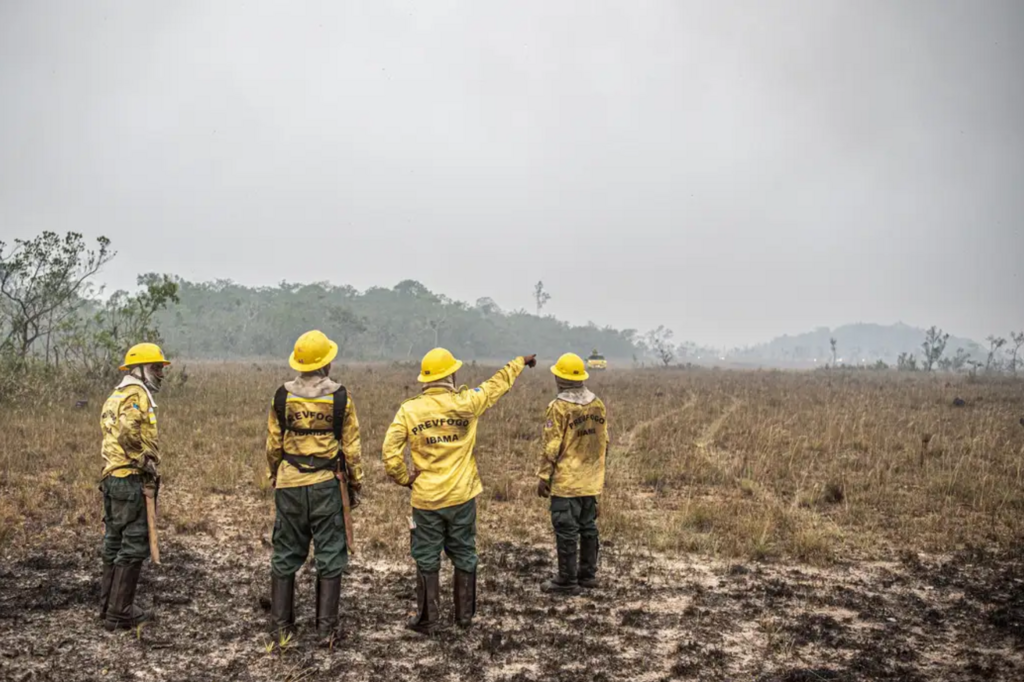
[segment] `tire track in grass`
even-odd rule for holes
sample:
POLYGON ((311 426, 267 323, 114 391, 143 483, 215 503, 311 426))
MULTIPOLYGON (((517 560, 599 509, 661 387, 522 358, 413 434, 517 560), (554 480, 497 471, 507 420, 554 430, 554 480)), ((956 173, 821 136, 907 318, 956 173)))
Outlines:
POLYGON ((614 453, 621 456, 631 454, 634 452, 638 438, 643 432, 660 424, 667 420, 685 413, 693 408, 696 404, 697 399, 696 395, 691 394, 689 400, 681 407, 671 410, 651 419, 638 423, 629 431, 625 434, 620 445, 615 448, 618 452, 614 453))
POLYGON ((705 428, 701 435, 694 443, 700 450, 707 450, 712 446, 717 435, 728 420, 743 403, 743 401, 735 396, 731 396, 731 403, 720 416, 705 428))

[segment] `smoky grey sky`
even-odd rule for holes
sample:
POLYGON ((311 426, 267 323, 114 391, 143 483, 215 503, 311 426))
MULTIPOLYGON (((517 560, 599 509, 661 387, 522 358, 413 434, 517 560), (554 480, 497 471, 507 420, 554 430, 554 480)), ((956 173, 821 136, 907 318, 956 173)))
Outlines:
POLYGON ((506 309, 531 308, 531 286, 542 278, 553 297, 546 311, 567 319, 645 330, 664 323, 681 339, 724 344, 755 342, 783 333, 859 321, 932 325, 975 338, 1024 326, 1024 3, 1015 1, 517 2, 75 2, 0 0, 0 239, 31 236, 45 229, 109 235, 120 255, 101 277, 112 287, 130 287, 139 271, 173 272, 190 279, 228 278, 247 284, 326 280, 365 288, 413 278, 458 300, 490 296, 506 309))

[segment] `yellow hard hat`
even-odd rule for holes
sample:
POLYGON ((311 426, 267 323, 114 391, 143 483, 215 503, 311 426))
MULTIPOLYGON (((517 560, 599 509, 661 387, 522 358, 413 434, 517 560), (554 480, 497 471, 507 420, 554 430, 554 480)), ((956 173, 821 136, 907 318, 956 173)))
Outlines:
POLYGON ((119 369, 123 371, 133 366, 149 364, 161 364, 168 367, 171 363, 167 361, 161 349, 158 345, 151 343, 141 343, 131 347, 126 354, 123 364, 119 369))
POLYGON ((301 335, 296 342, 292 353, 289 359, 289 363, 292 369, 301 372, 312 372, 323 368, 334 360, 338 352, 338 346, 319 330, 312 330, 301 335))
POLYGON ((443 348, 436 348, 426 353, 421 362, 421 372, 418 378, 419 383, 427 383, 440 380, 453 374, 464 365, 461 361, 456 359, 451 352, 443 348))
POLYGON ((583 360, 577 355, 573 353, 566 353, 561 356, 556 363, 551 368, 551 372, 558 377, 564 379, 572 381, 584 381, 590 377, 586 370, 583 360))

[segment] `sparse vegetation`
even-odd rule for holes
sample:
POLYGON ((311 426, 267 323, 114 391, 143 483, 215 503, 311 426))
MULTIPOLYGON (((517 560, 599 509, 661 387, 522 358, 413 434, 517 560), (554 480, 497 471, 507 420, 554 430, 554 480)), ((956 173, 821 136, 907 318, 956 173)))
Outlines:
POLYGON ((1010 338, 1013 345, 1007 351, 1010 356, 1009 366, 1012 374, 1016 375, 1017 371, 1020 352, 1021 347, 1024 346, 1024 331, 1019 332, 1010 332, 1010 338))
POLYGON ((994 335, 991 335, 986 339, 989 343, 989 350, 985 366, 986 372, 990 373, 999 371, 1001 363, 998 352, 1006 342, 1005 338, 994 335))
POLYGON ((949 334, 945 334, 934 325, 926 332, 926 336, 922 346, 922 357, 923 367, 925 371, 930 372, 942 359, 949 338, 949 334))
POLYGON ((547 292, 542 281, 538 281, 535 285, 533 295, 536 305, 537 317, 541 316, 544 306, 550 301, 551 297, 550 293, 547 292))
MULTIPOLYGON (((1024 516, 1020 414, 1024 383, 996 373, 1015 373, 1024 334, 991 339, 987 364, 961 347, 946 358, 947 335, 934 326, 926 333, 921 359, 907 351, 898 357, 898 370, 972 368, 969 377, 888 374, 884 360, 838 368, 837 337, 830 337, 834 372, 713 372, 686 362, 687 372, 613 371, 592 378, 591 387, 609 403, 613 438, 601 516, 606 588, 586 598, 586 614, 544 601, 535 587, 550 569, 550 523, 545 503, 533 494, 543 408, 554 390, 549 375, 528 372, 481 427, 477 455, 486 490, 479 500, 483 569, 481 625, 468 634, 407 645, 431 663, 396 668, 391 657, 402 607, 409 604, 407 491, 388 482, 379 461, 379 443, 398 402, 416 390, 414 362, 338 365, 335 374, 352 390, 362 422, 367 484, 355 517, 357 544, 347 608, 357 622, 321 651, 302 638, 274 641, 261 639, 273 502, 263 469, 267 397, 290 374, 283 363, 192 362, 192 382, 177 362, 160 397, 164 481, 160 501, 165 566, 152 572, 159 611, 173 615, 112 643, 94 641, 70 658, 56 646, 46 670, 68 679, 93 679, 81 661, 97 662, 101 674, 127 675, 121 662, 140 650, 147 665, 170 665, 179 680, 198 658, 224 678, 308 680, 343 660, 365 678, 481 678, 496 660, 533 660, 508 679, 570 679, 550 654, 569 646, 562 624, 567 618, 587 630, 575 643, 589 664, 578 671, 582 679, 597 679, 598 669, 665 676, 709 668, 724 676, 752 670, 722 630, 746 622, 745 642, 761 648, 772 671, 806 657, 808 642, 846 642, 860 654, 842 669, 905 678, 912 667, 885 668, 895 653, 874 635, 845 636, 839 619, 813 612, 816 603, 844 609, 863 598, 856 617, 869 622, 878 607, 915 623, 926 651, 945 651, 947 633, 934 631, 935 612, 948 623, 986 622, 991 671, 1024 669, 1007 644, 1024 614, 1024 600, 989 609, 1014 583, 1024 516), (889 568, 865 581, 848 579, 848 567, 902 561, 898 576, 920 595, 939 568, 925 568, 934 554, 958 557, 954 572, 944 563, 942 581, 962 579, 973 588, 942 582, 943 597, 878 604, 894 579, 889 568), (664 636, 681 621, 700 641, 615 667, 617 635, 594 635, 601 627, 664 636), (811 594, 793 563, 813 565, 821 591, 811 594), (524 613, 532 624, 532 640, 519 625, 524 613)), ((699 359, 710 350, 688 342, 674 347, 671 330, 659 326, 638 342, 633 333, 569 325, 520 311, 506 315, 488 298, 469 308, 410 280, 362 294, 322 285, 261 290, 187 284, 170 277, 145 275, 137 293, 118 292, 101 302, 84 286, 64 303, 59 321, 39 322, 26 337, 9 304, 1 307, 0 391, 16 388, 29 400, 8 401, 0 415, 0 579, 0 602, 18 626, 5 633, 0 677, 42 670, 21 655, 59 626, 76 628, 75 639, 102 638, 84 614, 95 584, 95 550, 101 536, 96 415, 125 345, 136 340, 159 340, 160 321, 187 320, 168 327, 179 345, 231 337, 231 350, 287 347, 285 318, 296 297, 314 296, 348 357, 370 352, 405 359, 456 334, 471 347, 486 348, 497 329, 516 335, 534 330, 544 345, 602 335, 669 368, 678 357, 699 359)), ((488 368, 471 362, 458 377, 470 384, 487 377, 488 368)))
POLYGON ((912 372, 918 370, 917 360, 914 354, 904 352, 899 355, 897 361, 897 367, 898 371, 908 371, 912 372))
MULTIPOLYGON (((986 648, 1007 672, 1022 662, 1010 659, 1013 609, 1000 621, 987 619, 989 601, 1012 585, 1013 558, 987 569, 977 556, 1010 557, 1024 528, 1021 420, 1024 383, 1000 378, 958 379, 949 387, 922 374, 612 371, 589 382, 610 406, 613 440, 600 516, 604 589, 575 601, 552 604, 536 588, 553 566, 547 505, 532 492, 543 408, 554 387, 544 373, 527 373, 481 426, 477 455, 485 488, 479 507, 483 576, 479 625, 467 634, 449 634, 437 641, 402 638, 400 621, 411 600, 407 491, 388 482, 379 460, 379 443, 398 401, 415 391, 411 367, 340 366, 335 374, 352 390, 363 426, 367 477, 361 507, 355 511, 357 552, 344 591, 345 630, 336 648, 318 649, 303 632, 294 642, 269 642, 263 636, 273 492, 265 486, 263 445, 267 397, 290 373, 284 365, 192 363, 189 383, 170 382, 160 399, 164 481, 160 502, 165 567, 146 571, 159 619, 140 639, 107 640, 90 618, 102 513, 95 482, 99 469, 96 416, 57 391, 0 412, 0 554, 4 568, 0 601, 17 619, 21 603, 41 609, 4 636, 8 652, 39 646, 46 623, 65 622, 84 648, 57 648, 47 663, 68 679, 86 679, 101 666, 122 676, 124 660, 140 660, 177 679, 209 678, 310 679, 317 671, 350 669, 359 677, 402 679, 479 678, 494 666, 543 664, 524 681, 557 676, 567 618, 585 632, 571 642, 587 651, 580 679, 593 679, 598 669, 619 671, 606 679, 626 679, 639 670, 668 672, 676 662, 670 653, 620 660, 622 628, 645 639, 681 622, 701 646, 686 653, 687 667, 704 661, 727 673, 748 671, 749 647, 764 652, 768 671, 819 658, 807 646, 817 635, 815 604, 832 604, 873 625, 836 633, 877 667, 890 664, 884 616, 914 624, 922 659, 948 649, 948 630, 935 631, 935 612, 965 638, 987 633, 986 648), (922 592, 934 573, 929 555, 951 556, 969 546, 976 553, 941 568, 942 580, 970 580, 971 593, 951 583, 922 592), (386 655, 398 644, 426 663, 405 667, 386 655), (810 580, 792 562, 817 565, 810 580), (894 575, 916 592, 893 591, 894 575), (49 416, 48 428, 37 427, 40 410, 49 416), (902 569, 874 567, 909 561, 902 569), (771 615, 766 631, 755 624, 771 615)), ((35 657, 0 658, 0 673, 32 669, 35 657)), ((300 620, 311 617, 309 575, 302 575, 300 620)), ((488 375, 485 367, 466 367, 459 380, 473 384, 488 375)))
MULTIPOLYGON (((943 551, 967 542, 1007 542, 1021 531, 1024 489, 1018 462, 1024 452, 1017 423, 1024 385, 1014 382, 987 382, 947 389, 925 380, 858 373, 833 377, 780 373, 693 372, 685 376, 647 371, 619 371, 593 379, 593 388, 607 400, 614 415, 608 486, 602 513, 608 537, 615 542, 662 549, 699 549, 726 557, 789 556, 801 532, 825 524, 836 530, 828 556, 883 556, 899 547, 943 551), (972 409, 956 411, 949 408, 954 393, 968 399, 972 409), (935 434, 923 458, 917 441, 923 433, 935 434), (692 523, 697 499, 708 522, 692 523)), ((271 517, 262 450, 266 397, 288 373, 282 367, 204 364, 192 367, 188 385, 170 381, 161 401, 165 483, 164 524, 183 535, 210 530, 203 500, 231 498, 230 508, 263 510, 239 519, 256 536, 268 534, 271 517)), ((41 542, 66 532, 59 520, 82 517, 93 530, 101 522, 94 485, 100 465, 95 450, 95 414, 73 409, 74 397, 52 392, 42 400, 55 420, 53 428, 38 429, 35 418, 39 406, 9 408, 0 413, 0 427, 6 436, 0 449, 0 507, 7 548, 41 542)), ((543 543, 549 531, 543 505, 530 494, 538 447, 539 419, 552 388, 541 374, 525 376, 480 435, 479 462, 489 493, 483 497, 483 543, 511 537, 543 543)), ((359 519, 361 539, 390 559, 401 560, 407 550, 402 518, 392 512, 404 504, 405 491, 386 482, 377 451, 390 413, 414 389, 407 368, 353 366, 337 370, 356 398, 362 422, 369 481, 359 519)), ((487 371, 475 367, 459 379, 481 380, 487 371)), ((90 404, 99 404, 102 393, 95 392, 90 404)))
POLYGON ((662 363, 664 367, 668 367, 672 362, 674 358, 674 347, 672 341, 674 334, 672 330, 660 325, 657 329, 652 330, 648 332, 645 338, 647 346, 657 359, 662 363))
POLYGON ((0 241, 0 402, 22 397, 32 398, 55 384, 80 392, 99 382, 109 382, 115 376, 123 354, 132 344, 143 341, 162 342, 155 318, 159 311, 178 301, 176 282, 171 277, 152 274, 138 276, 139 292, 118 291, 103 300, 90 279, 116 255, 105 237, 98 238, 96 249, 90 249, 81 235, 69 232, 63 238, 50 231, 30 240, 16 240, 12 249, 0 241))

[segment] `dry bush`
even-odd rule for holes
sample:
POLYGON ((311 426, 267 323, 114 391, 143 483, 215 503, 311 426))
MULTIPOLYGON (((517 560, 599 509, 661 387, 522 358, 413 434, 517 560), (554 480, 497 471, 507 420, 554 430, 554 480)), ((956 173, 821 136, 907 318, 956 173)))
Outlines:
MULTIPOLYGON (((1020 537, 1024 508, 1024 431, 1020 424, 1024 383, 1007 381, 946 384, 944 378, 848 373, 611 371, 594 377, 590 386, 608 403, 612 443, 599 523, 606 543, 658 552, 692 552, 759 559, 790 557, 817 564, 848 557, 892 557, 905 550, 946 551, 966 544, 999 545, 1020 537), (964 409, 951 406, 955 395, 967 400, 964 409)), ((164 482, 161 494, 162 533, 192 535, 269 537, 273 516, 272 491, 267 488, 263 445, 267 412, 273 390, 290 375, 286 367, 232 363, 190 365, 190 381, 172 385, 159 396, 164 482)), ((79 397, 55 386, 37 400, 18 403, 0 414, 0 547, 5 553, 30 552, 44 543, 99 542, 102 516, 97 481, 100 470, 98 414, 104 395, 90 395, 88 409, 73 409, 79 397)), ((513 390, 480 423, 477 457, 485 487, 479 510, 481 546, 500 541, 551 543, 546 503, 533 495, 544 409, 555 390, 547 371, 527 371, 513 390)), ((355 512, 358 549, 372 557, 405 562, 408 550, 408 492, 387 480, 379 456, 383 434, 401 401, 418 390, 413 367, 350 366, 335 369, 355 399, 362 427, 366 481, 362 507, 355 512)), ((488 377, 486 368, 468 367, 458 379, 474 384, 488 377)))

